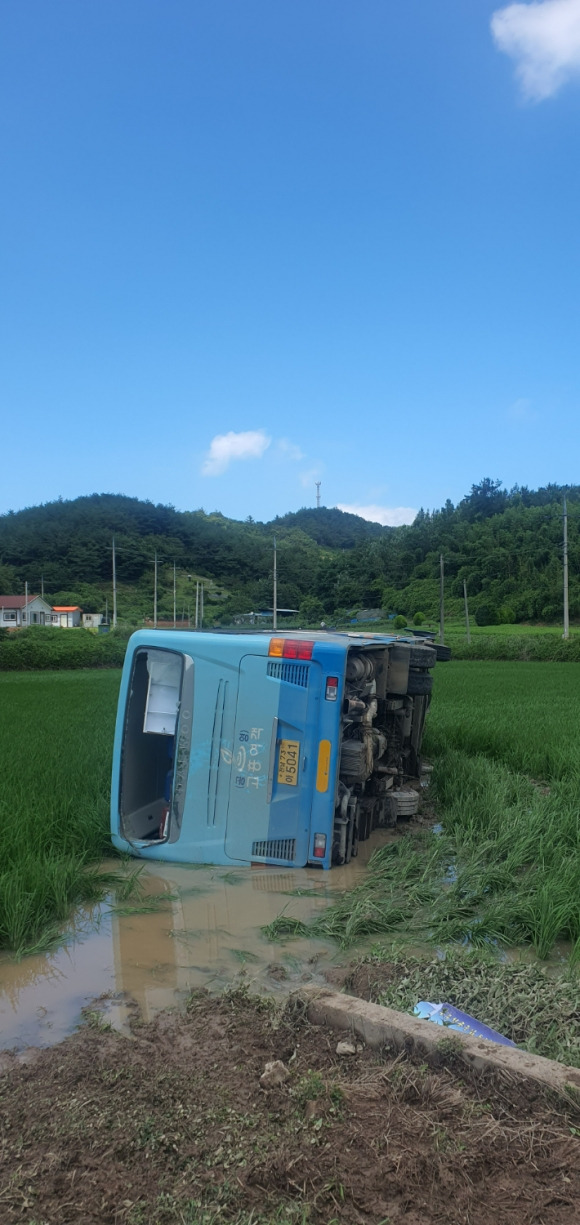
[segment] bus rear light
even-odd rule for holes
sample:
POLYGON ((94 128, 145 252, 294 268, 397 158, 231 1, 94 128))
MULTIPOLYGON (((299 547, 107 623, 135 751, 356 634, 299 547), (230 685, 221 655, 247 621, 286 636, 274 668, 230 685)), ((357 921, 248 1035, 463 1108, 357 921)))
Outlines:
POLYGON ((311 660, 315 642, 305 640, 293 639, 289 639, 284 641, 283 658, 306 660, 311 660))
POLYGON ((313 853, 315 858, 324 858, 326 851, 326 835, 321 833, 315 833, 314 838, 313 853))
POLYGON ((325 699, 328 701, 337 701, 338 692, 339 678, 335 676, 331 676, 327 678, 326 684, 325 699))
POLYGON ((269 656, 283 657, 287 659, 310 660, 314 649, 314 641, 308 640, 277 638, 270 638, 268 653, 269 656))

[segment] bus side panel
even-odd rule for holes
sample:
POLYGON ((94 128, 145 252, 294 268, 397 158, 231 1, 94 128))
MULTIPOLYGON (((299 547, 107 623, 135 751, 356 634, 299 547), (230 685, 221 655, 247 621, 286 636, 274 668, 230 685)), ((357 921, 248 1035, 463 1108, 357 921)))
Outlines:
POLYGON ((116 719, 113 752, 110 819, 111 823, 111 839, 116 848, 126 853, 132 853, 132 847, 120 834, 120 817, 119 804, 121 764, 126 708, 133 665, 134 652, 139 644, 135 642, 136 634, 131 638, 126 652, 121 679, 116 719))
POLYGON ((312 657, 319 663, 321 670, 321 686, 317 735, 318 743, 314 770, 315 782, 312 801, 308 859, 309 863, 330 870, 331 862, 335 809, 340 757, 341 711, 347 653, 346 649, 335 645, 317 642, 312 657), (318 772, 318 753, 320 744, 325 741, 330 744, 330 755, 327 788, 323 790, 324 780, 318 772), (326 700, 326 684, 329 677, 339 679, 336 700, 326 700), (314 839, 316 834, 326 835, 326 847, 324 857, 314 854, 314 839))

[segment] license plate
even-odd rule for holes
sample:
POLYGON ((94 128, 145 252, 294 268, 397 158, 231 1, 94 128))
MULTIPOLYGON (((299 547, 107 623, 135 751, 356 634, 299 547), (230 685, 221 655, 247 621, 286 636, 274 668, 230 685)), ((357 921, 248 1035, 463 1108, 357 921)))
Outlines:
POLYGON ((300 743, 297 741, 282 739, 280 745, 277 780, 280 783, 293 786, 297 786, 300 743))

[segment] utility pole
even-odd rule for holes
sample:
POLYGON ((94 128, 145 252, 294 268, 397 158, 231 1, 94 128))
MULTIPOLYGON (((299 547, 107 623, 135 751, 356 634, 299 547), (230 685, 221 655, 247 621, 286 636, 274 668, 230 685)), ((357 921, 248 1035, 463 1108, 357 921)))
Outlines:
POLYGON ((109 626, 108 607, 108 597, 106 597, 105 619, 105 625, 109 626))
POLYGON ((41 575, 41 596, 43 600, 44 598, 44 577, 45 576, 41 575))
POLYGON ((569 602, 568 579, 568 550, 567 527, 567 506, 566 497, 564 497, 563 516, 563 597, 564 619, 564 626, 563 639, 569 639, 569 602))
POLYGON ((467 641, 470 645, 470 631, 469 618, 468 605, 467 590, 466 581, 464 578, 463 583, 464 597, 465 615, 467 635, 467 641))
POLYGON ((196 591, 195 614, 195 630, 198 630, 199 620, 199 589, 200 585, 199 581, 196 581, 196 591))
POLYGON ((204 608, 204 584, 200 582, 200 630, 203 630, 204 608))
POLYGON ((276 540, 274 536, 273 565, 273 629, 277 629, 277 555, 276 540))
POLYGON ((321 499, 320 491, 321 485, 321 481, 316 481, 315 483, 317 492, 316 497, 316 501, 317 509, 320 509, 321 499))
POLYGON ((157 626, 157 589, 158 567, 157 552, 155 552, 154 561, 154 628, 158 627, 157 626))
POLYGON ((440 625, 439 640, 442 645, 444 642, 444 563, 443 554, 440 554, 440 625))
POLYGON ((116 571, 116 561, 115 538, 113 534, 112 543, 112 571, 113 593, 113 628, 117 627, 117 594, 116 571))
POLYGON ((176 629, 176 564, 174 560, 173 573, 173 628, 176 629))
POLYGON ((23 620, 25 620, 28 627, 28 583, 26 580, 25 585, 25 598, 24 615, 23 620))

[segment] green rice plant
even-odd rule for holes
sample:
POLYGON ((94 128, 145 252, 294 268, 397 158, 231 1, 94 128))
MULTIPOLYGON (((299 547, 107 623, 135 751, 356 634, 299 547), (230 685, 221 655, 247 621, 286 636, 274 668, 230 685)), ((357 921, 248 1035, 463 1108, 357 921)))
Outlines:
POLYGON ((577 711, 580 668, 577 664, 466 662, 452 662, 434 669, 434 697, 427 724, 425 752, 430 755, 438 755, 452 748, 502 761, 516 771, 541 781, 580 774, 580 740, 577 734, 577 711))
POLYGON ((309 934, 308 926, 304 922, 286 915, 281 914, 269 924, 262 927, 261 930, 268 940, 277 941, 304 936, 309 934))
POLYGON ((363 882, 340 898, 311 924, 311 932, 333 937, 346 947, 365 935, 395 932, 413 940, 431 941, 442 947, 461 943, 483 949, 528 943, 540 958, 546 958, 557 941, 571 942, 580 961, 580 741, 577 735, 577 712, 580 671, 576 665, 451 664, 437 670, 437 693, 430 714, 427 746, 435 758, 430 796, 443 826, 441 835, 409 833, 373 854, 363 882))
POLYGON ((75 904, 96 902, 116 883, 126 895, 136 884, 136 873, 104 873, 93 866, 105 855, 112 855, 108 820, 112 742, 119 671, 0 674, 0 822, 3 833, 2 863, 0 873, 0 946, 21 952, 50 941, 75 904))
POLYGON ((150 895, 134 902, 128 901, 117 904, 111 905, 111 912, 117 916, 122 917, 163 912, 172 901, 179 900, 180 895, 173 893, 158 893, 160 894, 150 895))

